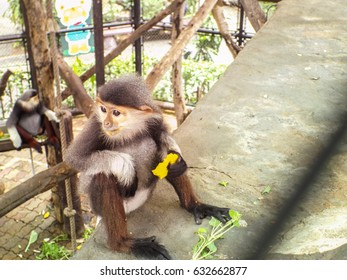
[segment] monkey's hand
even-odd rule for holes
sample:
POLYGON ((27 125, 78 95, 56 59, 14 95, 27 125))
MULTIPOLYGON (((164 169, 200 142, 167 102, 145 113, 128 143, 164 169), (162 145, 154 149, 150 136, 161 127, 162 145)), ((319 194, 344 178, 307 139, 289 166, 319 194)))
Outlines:
POLYGON ((206 217, 212 217, 212 216, 219 220, 220 222, 225 223, 231 219, 230 215, 229 214, 229 208, 222 208, 206 204, 197 204, 191 211, 194 216, 194 217, 196 224, 201 224, 202 220, 206 217))
POLYGON ((48 119, 50 121, 54 121, 58 123, 60 122, 59 118, 57 117, 56 113, 48 109, 46 109, 44 110, 44 114, 48 119))
POLYGON ((174 151, 169 151, 169 153, 177 154, 178 156, 178 160, 173 164, 169 164, 168 169, 168 173, 167 177, 168 179, 177 177, 181 175, 186 171, 188 167, 185 161, 179 153, 174 151))
POLYGON ((135 256, 145 257, 147 259, 160 259, 168 260, 172 259, 168 252, 163 245, 159 244, 155 239, 155 236, 153 236, 148 238, 134 239, 132 244, 131 251, 135 256))
POLYGON ((12 140, 13 145, 16 149, 20 148, 22 144, 22 140, 16 128, 14 127, 8 127, 8 132, 10 136, 11 142, 12 140))
POLYGON ((127 186, 120 186, 118 189, 119 193, 123 198, 127 198, 132 197, 134 196, 137 190, 138 186, 138 179, 136 175, 135 178, 132 184, 127 186))

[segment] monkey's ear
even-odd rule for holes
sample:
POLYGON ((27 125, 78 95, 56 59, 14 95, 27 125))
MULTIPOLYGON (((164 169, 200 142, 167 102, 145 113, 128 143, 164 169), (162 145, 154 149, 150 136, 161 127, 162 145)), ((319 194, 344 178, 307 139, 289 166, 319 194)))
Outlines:
POLYGON ((152 113, 153 111, 154 110, 150 107, 146 105, 142 105, 141 107, 140 105, 138 109, 147 113, 152 113))

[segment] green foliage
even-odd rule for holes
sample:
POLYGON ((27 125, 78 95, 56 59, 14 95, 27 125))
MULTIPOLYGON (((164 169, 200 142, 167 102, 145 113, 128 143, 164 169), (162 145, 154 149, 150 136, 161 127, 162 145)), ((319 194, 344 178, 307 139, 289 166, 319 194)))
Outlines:
POLYGON ((267 19, 269 18, 273 15, 277 8, 277 4, 276 3, 262 2, 261 1, 259 2, 261 7, 264 12, 267 19))
POLYGON ((23 25, 24 23, 23 18, 20 7, 20 0, 7 0, 8 4, 9 4, 9 8, 4 12, 3 16, 9 18, 14 24, 23 25))
POLYGON ((229 184, 230 183, 226 181, 222 181, 218 183, 220 186, 227 187, 229 184))
MULTIPOLYGON (((195 104, 197 101, 197 90, 203 95, 208 92, 214 83, 218 80, 220 76, 226 69, 226 65, 218 65, 210 61, 196 61, 191 59, 183 60, 183 76, 185 97, 188 104, 195 104)), ((105 80, 108 81, 115 78, 129 73, 133 73, 135 69, 134 62, 134 56, 127 58, 116 58, 107 65, 105 67, 105 80)), ((172 94, 171 75, 169 70, 160 82, 153 93, 153 99, 173 102, 172 94)), ((76 74, 81 74, 91 67, 93 64, 84 64, 80 59, 76 58, 76 60, 72 66, 73 69, 76 74)), ((148 74, 157 61, 156 59, 145 56, 144 59, 143 67, 144 77, 148 74)), ((84 83, 86 89, 92 96, 95 91, 95 76, 84 83)))
MULTIPOLYGON (((15 101, 18 97, 22 95, 24 91, 28 89, 30 86, 30 76, 28 72, 23 72, 21 68, 16 69, 12 68, 10 69, 13 73, 9 78, 6 89, 3 96, 1 97, 3 108, 1 105, 0 110, 1 114, 0 115, 0 119, 4 117, 8 117, 9 114, 12 109, 13 106, 15 101), (1 112, 2 108, 5 111, 1 112)), ((0 78, 4 73, 4 71, 0 71, 0 78)))
POLYGON ((262 195, 269 194, 270 193, 272 189, 270 185, 267 185, 267 187, 266 185, 261 193, 262 195))
POLYGON ((29 249, 31 244, 35 243, 36 242, 38 237, 38 233, 37 232, 33 230, 30 235, 27 247, 26 247, 25 251, 26 253, 29 249))
POLYGON ((116 20, 116 16, 122 13, 126 7, 125 8, 123 3, 123 5, 120 5, 120 1, 114 0, 108 0, 103 2, 103 22, 111 22, 116 20))
POLYGON ((192 259, 195 260, 207 259, 212 258, 212 255, 217 252, 217 247, 215 241, 220 239, 230 230, 235 227, 240 227, 240 220, 241 216, 237 211, 230 210, 229 213, 231 220, 230 220, 224 224, 220 222, 220 221, 213 217, 210 219, 208 228, 200 228, 194 233, 198 235, 199 239, 197 243, 193 248, 193 254, 192 259))
POLYGON ((196 95, 198 88, 202 95, 206 94, 214 84, 225 71, 227 66, 225 65, 218 65, 210 61, 204 61, 198 62, 190 60, 184 60, 183 63, 184 70, 183 71, 184 89, 186 100, 188 104, 194 104, 198 101, 196 95))
MULTIPOLYGON (((210 61, 196 61, 191 59, 187 59, 182 61, 183 71, 183 88, 187 104, 195 104, 197 101, 197 95, 199 91, 202 96, 206 94, 226 69, 226 65, 218 65, 210 61)), ((157 86, 153 94, 154 99, 167 101, 171 102, 173 101, 172 92, 171 75, 168 71, 163 78, 157 86)))
POLYGON ((146 19, 150 19, 154 16, 167 5, 167 1, 163 0, 144 0, 146 1, 142 1, 143 14, 143 18, 146 19))
POLYGON ((87 227, 89 228, 86 228, 83 234, 83 238, 85 241, 89 239, 93 233, 95 229, 91 227, 87 227))
POLYGON ((44 240, 40 249, 40 252, 36 257, 37 260, 67 260, 71 257, 72 253, 71 251, 67 249, 63 246, 58 243, 62 241, 67 241, 68 239, 66 234, 61 234, 51 240, 44 240))
POLYGON ((105 68, 105 77, 106 81, 108 81, 115 78, 128 73, 133 73, 135 70, 134 60, 133 55, 132 57, 126 58, 120 59, 122 58, 117 58, 111 61, 105 68))
POLYGON ((197 12, 198 8, 198 0, 187 0, 187 10, 186 14, 190 16, 194 15, 197 12))
POLYGON ((211 34, 204 34, 197 36, 197 38, 194 42, 196 50, 197 50, 194 56, 194 60, 197 61, 213 61, 213 55, 217 55, 221 42, 221 38, 222 37, 211 34))

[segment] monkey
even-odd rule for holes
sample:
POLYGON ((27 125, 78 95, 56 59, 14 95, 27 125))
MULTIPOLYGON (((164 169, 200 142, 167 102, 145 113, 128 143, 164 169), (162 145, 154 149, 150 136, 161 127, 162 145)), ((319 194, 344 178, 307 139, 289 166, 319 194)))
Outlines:
POLYGON ((200 202, 194 192, 192 185, 188 176, 187 165, 181 154, 180 148, 169 133, 160 109, 154 102, 142 78, 135 74, 112 80, 98 88, 93 115, 88 120, 79 134, 68 148, 65 161, 71 166, 80 172, 80 185, 85 185, 90 199, 92 211, 103 221, 106 229, 108 246, 111 250, 120 252, 131 253, 138 257, 153 259, 171 259, 170 255, 164 246, 158 243, 155 236, 147 238, 135 238, 130 236, 127 229, 126 215, 143 205, 150 196, 159 179, 152 171, 170 153, 176 155, 178 159, 175 163, 169 164, 166 179, 174 187, 182 207, 194 215, 195 223, 199 224, 204 217, 213 216, 224 223, 230 220, 229 208, 221 208, 200 202))
POLYGON ((42 149, 40 144, 34 137, 42 134, 46 131, 48 138, 48 143, 58 148, 60 147, 59 140, 55 133, 50 121, 60 122, 59 120, 54 112, 45 107, 40 99, 37 91, 33 89, 29 89, 18 99, 17 99, 6 123, 7 129, 14 147, 19 150, 23 143, 28 143, 30 147, 35 149, 37 152, 42 153, 42 149))

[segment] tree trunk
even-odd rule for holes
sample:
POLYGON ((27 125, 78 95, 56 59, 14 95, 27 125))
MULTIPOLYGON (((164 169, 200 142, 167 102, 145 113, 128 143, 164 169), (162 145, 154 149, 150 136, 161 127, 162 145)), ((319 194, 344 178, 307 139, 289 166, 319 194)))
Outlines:
POLYGON ((227 45, 232 55, 234 59, 241 50, 239 46, 237 46, 236 42, 235 44, 232 37, 228 30, 228 25, 223 13, 223 1, 219 0, 217 4, 213 7, 212 14, 216 22, 222 37, 223 37, 227 45))
MULTIPOLYGON (((24 10, 22 15, 26 18, 25 22, 27 23, 25 27, 27 36, 30 36, 31 50, 32 61, 34 62, 34 70, 36 75, 37 89, 44 104, 48 109, 54 110, 55 104, 53 81, 53 73, 51 57, 49 47, 46 27, 47 25, 47 18, 45 6, 42 0, 33 1, 27 0, 22 0, 24 10)), ((54 166, 57 162, 55 151, 53 147, 47 146, 48 153, 47 154, 47 162, 49 166, 54 166)))
POLYGON ((198 11, 178 37, 174 43, 171 48, 167 53, 161 60, 152 70, 148 75, 146 79, 147 86, 151 92, 156 86, 162 78, 166 72, 173 64, 179 57, 182 53, 184 48, 192 37, 196 32, 208 15, 212 10, 214 6, 217 2, 217 0, 205 0, 205 1, 198 11))
POLYGON ((47 34, 46 25, 46 20, 47 18, 45 6, 42 0, 31 1, 29 0, 22 0, 25 8, 25 11, 28 22, 28 27, 26 25, 27 33, 30 37, 32 46, 32 53, 34 61, 34 66, 36 71, 37 77, 37 87, 38 92, 42 95, 45 106, 50 109, 54 109, 54 99, 53 74, 50 51, 49 51, 47 34))
POLYGON ((266 23, 266 17, 259 4, 258 0, 240 0, 241 4, 242 5, 251 24, 256 32, 266 23))
MULTIPOLYGON (((41 0, 32 1, 28 0, 22 0, 23 8, 23 16, 25 17, 26 29, 26 35, 30 37, 31 51, 30 55, 34 64, 34 70, 36 74, 37 89, 46 107, 52 110, 56 107, 55 101, 53 65, 50 51, 47 33, 47 21, 48 17, 46 10, 45 1, 41 0)), ((62 156, 61 151, 55 150, 53 146, 47 145, 47 162, 49 167, 55 168, 58 162, 62 160, 62 156)), ((62 200, 66 197, 61 195, 62 184, 59 188, 57 181, 55 186, 52 190, 52 199, 57 202, 54 203, 55 211, 61 213, 63 212, 62 205, 63 207, 62 200)), ((57 220, 62 223, 63 221, 62 217, 57 215, 57 220)), ((37 184, 41 183, 39 180, 37 184)))
MULTIPOLYGON (((173 97, 177 126, 181 125, 185 119, 187 114, 183 89, 182 82, 182 55, 180 55, 176 62, 173 64, 172 73, 173 97)), ((172 43, 173 45, 181 32, 182 31, 184 11, 185 7, 185 2, 183 2, 176 10, 173 15, 172 43)))
POLYGON ((6 88, 8 80, 11 74, 13 74, 13 72, 11 72, 11 71, 7 69, 4 73, 0 79, 0 98, 2 97, 6 88))

